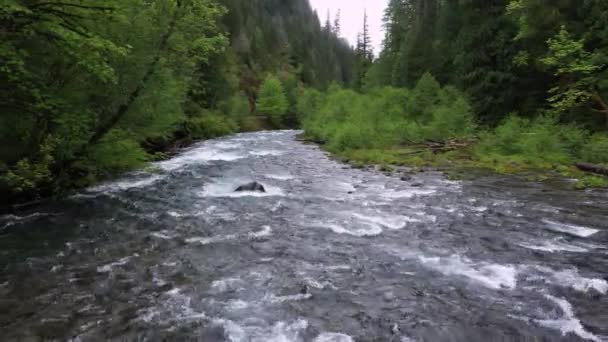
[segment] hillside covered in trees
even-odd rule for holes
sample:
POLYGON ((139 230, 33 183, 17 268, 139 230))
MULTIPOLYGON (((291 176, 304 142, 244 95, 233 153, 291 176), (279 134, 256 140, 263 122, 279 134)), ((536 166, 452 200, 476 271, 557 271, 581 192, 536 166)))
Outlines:
POLYGON ((291 123, 297 95, 303 85, 322 89, 330 83, 349 84, 354 56, 350 47, 332 28, 323 29, 307 0, 153 0, 68 0, 53 2, 38 0, 7 0, 0 5, 0 92, 0 189, 3 201, 28 200, 87 185, 159 158, 171 146, 196 139, 212 137, 242 130, 254 130, 263 126, 278 127, 291 123), (280 82, 279 96, 285 104, 281 114, 292 113, 268 123, 263 122, 266 114, 256 111, 257 92, 265 78, 280 82))
POLYGON ((488 168, 502 172, 533 170, 579 179, 578 186, 607 186, 608 182, 603 176, 582 175, 576 168, 588 169, 593 162, 593 170, 606 174, 608 170, 602 164, 608 163, 608 18, 608 2, 597 0, 572 1, 500 0, 485 1, 411 0, 391 0, 386 10, 384 47, 375 60, 367 54, 365 25, 362 25, 362 39, 358 47, 352 91, 335 86, 324 94, 311 90, 302 99, 304 126, 311 137, 325 143, 330 150, 356 162, 398 164, 450 168, 456 165, 488 168))
POLYGON ((340 35, 340 16, 320 21, 307 0, 107 0, 69 0, 54 2, 38 0, 7 0, 0 7, 0 77, 2 97, 0 120, 0 188, 5 202, 30 200, 85 186, 166 157, 166 152, 196 140, 256 129, 303 126, 308 135, 351 161, 449 167, 454 164, 488 168, 502 172, 539 169, 581 179, 580 186, 607 186, 608 181, 602 176, 582 176, 574 166, 582 163, 602 172, 608 162, 608 31, 608 3, 597 0, 547 2, 531 0, 456 1, 438 0, 390 0, 384 16, 385 34, 382 51, 372 51, 367 16, 362 18, 359 40, 352 48, 340 35))

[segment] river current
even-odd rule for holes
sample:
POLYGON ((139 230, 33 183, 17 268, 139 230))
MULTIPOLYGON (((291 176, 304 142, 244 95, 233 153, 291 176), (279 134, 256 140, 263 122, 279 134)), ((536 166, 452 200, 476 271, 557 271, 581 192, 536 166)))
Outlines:
POLYGON ((202 142, 153 167, 83 191, 64 200, 46 203, 28 211, 0 217, 0 341, 132 341, 185 341, 278 342, 301 341, 324 342, 374 341, 608 341, 608 195, 606 191, 576 192, 545 184, 525 182, 510 177, 482 176, 467 181, 449 181, 438 172, 422 172, 406 180, 372 171, 353 169, 330 159, 320 148, 295 141, 296 131, 274 131, 243 134, 202 142), (253 181, 264 184, 266 193, 233 192, 240 185, 253 181))

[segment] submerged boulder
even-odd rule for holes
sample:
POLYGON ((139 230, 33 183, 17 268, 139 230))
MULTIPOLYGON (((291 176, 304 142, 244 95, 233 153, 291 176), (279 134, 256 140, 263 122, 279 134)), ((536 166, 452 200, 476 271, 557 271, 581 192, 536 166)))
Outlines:
POLYGON ((261 192, 265 193, 266 191, 263 185, 257 182, 253 182, 246 184, 242 185, 235 189, 235 192, 243 192, 247 191, 252 192, 261 192))

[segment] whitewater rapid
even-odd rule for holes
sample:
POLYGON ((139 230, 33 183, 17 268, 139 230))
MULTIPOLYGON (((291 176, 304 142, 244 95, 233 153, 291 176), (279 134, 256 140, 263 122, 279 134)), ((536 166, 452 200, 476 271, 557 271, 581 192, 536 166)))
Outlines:
POLYGON ((85 190, 65 200, 46 203, 29 211, 0 216, 0 333, 4 342, 31 339, 87 341, 103 340, 286 341, 340 342, 363 341, 608 341, 608 194, 604 191, 575 192, 558 187, 487 175, 472 180, 450 181, 437 172, 414 173, 409 181, 370 170, 354 169, 332 160, 316 146, 296 142, 294 130, 242 134, 199 143, 168 160, 153 164, 150 168, 85 190), (239 185, 254 181, 262 183, 267 192, 234 192, 239 185))

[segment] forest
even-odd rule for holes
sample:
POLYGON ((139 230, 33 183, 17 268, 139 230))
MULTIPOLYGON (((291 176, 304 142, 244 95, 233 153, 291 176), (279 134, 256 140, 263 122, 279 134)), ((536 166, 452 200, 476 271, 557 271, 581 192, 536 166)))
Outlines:
POLYGON ((575 164, 591 166, 596 171, 605 172, 608 154, 608 3, 600 0, 562 0, 555 2, 532 0, 391 0, 384 15, 385 34, 382 51, 372 52, 366 17, 361 19, 361 35, 354 48, 340 36, 340 16, 321 22, 307 0, 64 0, 56 3, 43 0, 6 0, 0 6, 0 30, 1 40, 0 189, 3 202, 28 201, 83 187, 167 157, 172 150, 195 141, 243 131, 303 127, 307 136, 341 157, 359 163, 405 164, 438 166, 465 165, 505 172, 539 169, 579 179, 579 187, 608 185, 605 176, 580 173, 575 164))
POLYGON ((0 5, 0 79, 1 87, 0 120, 0 189, 2 202, 26 201, 58 194, 70 189, 84 187, 166 157, 166 152, 195 140, 209 138, 236 132, 292 125, 297 92, 304 86, 322 89, 330 83, 349 85, 354 55, 350 46, 333 31, 323 28, 307 1, 255 0, 63 0, 58 2, 41 0, 7 0, 0 5), (257 99, 257 93, 278 89, 281 93, 280 102, 257 99))
POLYGON ((608 159, 608 2, 599 0, 572 1, 502 0, 483 1, 415 0, 391 0, 385 13, 384 22, 386 31, 382 50, 377 58, 370 54, 367 24, 363 24, 356 53, 353 81, 350 88, 332 87, 326 92, 307 91, 301 105, 304 127, 312 139, 324 143, 329 150, 354 163, 399 164, 448 168, 459 166, 485 168, 504 173, 533 171, 542 179, 554 175, 578 179, 577 188, 607 186, 605 165, 608 159), (597 175, 581 173, 580 169, 595 171, 597 175))

